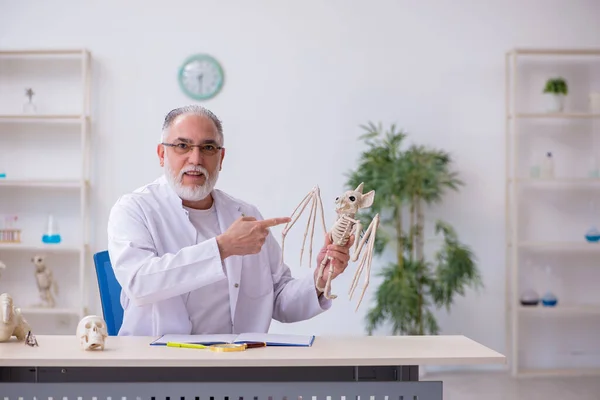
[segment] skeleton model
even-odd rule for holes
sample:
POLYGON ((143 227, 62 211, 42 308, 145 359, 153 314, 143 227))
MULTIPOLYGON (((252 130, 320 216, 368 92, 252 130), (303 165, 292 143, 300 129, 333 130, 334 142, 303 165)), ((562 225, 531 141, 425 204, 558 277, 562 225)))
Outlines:
POLYGON ((52 271, 46 266, 44 256, 33 256, 32 261, 35 266, 35 276, 42 303, 35 306, 53 308, 55 305, 55 300, 51 290, 53 287, 55 296, 58 294, 58 287, 56 282, 53 277, 52 271))
POLYGON ((20 309, 14 307, 13 300, 11 296, 7 293, 0 294, 0 312, 1 316, 0 325, 0 342, 7 342, 12 336, 16 336, 19 341, 24 341, 28 333, 31 329, 21 313, 20 309))
POLYGON ((80 345, 82 349, 87 351, 96 350, 104 350, 106 338, 108 336, 106 323, 102 318, 96 315, 88 315, 80 321, 77 327, 76 334, 80 341, 80 345))
MULTIPOLYGON (((311 204, 310 212, 303 241, 300 258, 300 265, 302 261, 302 255, 307 234, 310 230, 309 259, 309 269, 312 259, 312 248, 316 215, 320 209, 324 235, 330 235, 331 242, 336 245, 345 246, 352 235, 354 235, 354 248, 351 252, 351 262, 356 262, 366 243, 367 245, 354 276, 349 293, 351 299, 357 285, 360 276, 365 269, 366 276, 364 286, 356 307, 357 311, 369 284, 371 265, 376 234, 379 224, 379 214, 376 214, 361 239, 362 229, 361 222, 355 216, 359 209, 370 207, 373 203, 375 194, 374 190, 363 195, 363 182, 354 190, 350 190, 335 199, 337 218, 329 234, 326 229, 319 187, 315 187, 310 191, 296 208, 292 214, 291 220, 285 227, 282 234, 282 255, 281 262, 283 263, 284 240, 286 235, 310 202, 311 204)), ((318 267, 317 288, 324 293, 325 297, 329 299, 334 299, 338 296, 330 293, 332 276, 334 269, 331 256, 327 253, 318 267), (325 287, 321 288, 318 283, 323 276, 326 266, 329 265, 325 287)))

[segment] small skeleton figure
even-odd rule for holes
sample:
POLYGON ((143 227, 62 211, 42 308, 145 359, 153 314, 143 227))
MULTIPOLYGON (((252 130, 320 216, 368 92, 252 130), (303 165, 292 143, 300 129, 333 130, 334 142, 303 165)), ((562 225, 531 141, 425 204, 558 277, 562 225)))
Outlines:
MULTIPOLYGON (((361 223, 355 216, 359 209, 370 207, 373 203, 375 194, 374 190, 363 195, 364 184, 362 183, 354 190, 350 190, 335 199, 337 218, 329 234, 326 229, 319 187, 317 186, 310 191, 292 213, 292 219, 285 227, 282 233, 282 256, 281 260, 283 264, 283 257, 285 236, 311 201, 311 207, 300 255, 300 265, 302 261, 302 255, 307 234, 310 229, 309 262, 309 269, 312 258, 312 247, 315 221, 317 213, 320 209, 324 235, 329 235, 332 243, 338 245, 345 246, 352 235, 354 235, 354 248, 351 252, 351 261, 356 262, 366 242, 368 242, 353 279, 349 294, 351 299, 358 282, 358 278, 366 268, 366 276, 364 286, 356 308, 357 311, 369 284, 371 265, 376 234, 379 224, 379 213, 375 216, 362 236, 362 228, 361 223)), ((319 267, 317 282, 322 278, 325 268, 329 265, 325 288, 316 287, 329 299, 334 299, 338 296, 330 293, 333 270, 332 258, 327 253, 319 267)))
POLYGON ((31 259, 35 266, 35 275, 40 296, 42 303, 35 306, 53 308, 55 305, 55 300, 51 290, 53 287, 55 296, 58 294, 58 287, 56 282, 53 277, 52 271, 46 266, 44 256, 35 256, 31 259))
POLYGON ((0 294, 0 314, 1 318, 0 323, 0 342, 8 341, 12 336, 16 336, 18 341, 25 341, 27 332, 31 330, 27 322, 22 315, 20 309, 14 307, 12 296, 7 293, 0 294))

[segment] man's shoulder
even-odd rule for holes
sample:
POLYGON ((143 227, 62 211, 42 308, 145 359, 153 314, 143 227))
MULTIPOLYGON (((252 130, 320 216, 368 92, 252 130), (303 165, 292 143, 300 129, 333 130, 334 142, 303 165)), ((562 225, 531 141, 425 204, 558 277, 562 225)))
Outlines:
POLYGON ((164 191, 166 183, 163 176, 148 183, 120 196, 114 204, 113 208, 126 207, 134 207, 139 206, 143 203, 147 204, 150 203, 154 203, 161 198, 163 198, 167 195, 164 191))

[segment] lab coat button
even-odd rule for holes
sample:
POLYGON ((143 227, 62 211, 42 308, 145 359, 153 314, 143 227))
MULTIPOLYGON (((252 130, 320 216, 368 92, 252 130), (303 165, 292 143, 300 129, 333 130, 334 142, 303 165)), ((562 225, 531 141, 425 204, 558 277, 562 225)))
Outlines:
POLYGON ((240 286, 238 285, 240 284, 236 283, 235 282, 234 287, 238 288, 240 286))

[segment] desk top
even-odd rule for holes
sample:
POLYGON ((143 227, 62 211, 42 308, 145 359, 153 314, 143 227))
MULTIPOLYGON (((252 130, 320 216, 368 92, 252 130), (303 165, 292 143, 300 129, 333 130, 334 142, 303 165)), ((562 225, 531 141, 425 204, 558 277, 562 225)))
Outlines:
POLYGON ((463 336, 317 336, 312 347, 273 347, 249 349, 242 352, 214 352, 204 349, 191 349, 148 345, 157 337, 108 336, 104 351, 82 351, 75 335, 35 335, 40 347, 30 347, 12 337, 12 341, 0 343, 0 367, 36 366, 41 367, 119 367, 140 366, 161 367, 166 366, 193 367, 240 367, 279 366, 283 367, 310 366, 431 365, 505 364, 505 356, 463 336))

